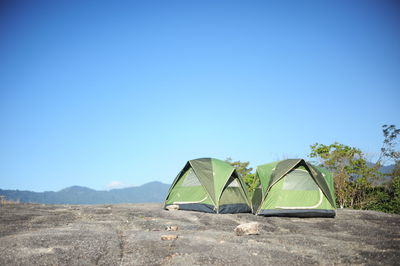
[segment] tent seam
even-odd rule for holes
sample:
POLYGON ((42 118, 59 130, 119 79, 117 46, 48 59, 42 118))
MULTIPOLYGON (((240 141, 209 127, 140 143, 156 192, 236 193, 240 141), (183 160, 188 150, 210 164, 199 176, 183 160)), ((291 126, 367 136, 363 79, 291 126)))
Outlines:
MULTIPOLYGON (((216 205, 216 204, 213 200, 213 199, 209 193, 207 189, 199 178, 197 174, 197 172, 195 168, 191 163, 191 161, 188 162, 195 173, 197 178, 204 189, 210 197, 210 199, 214 204, 215 207, 216 205)), ((214 187, 214 194, 215 192, 215 185, 214 187)))

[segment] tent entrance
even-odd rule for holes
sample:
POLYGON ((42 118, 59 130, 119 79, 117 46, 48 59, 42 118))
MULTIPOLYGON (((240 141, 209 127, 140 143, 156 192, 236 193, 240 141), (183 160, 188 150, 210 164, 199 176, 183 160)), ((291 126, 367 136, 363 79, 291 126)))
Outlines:
POLYGON ((248 212, 252 211, 250 204, 244 191, 244 188, 238 178, 232 175, 225 186, 223 190, 220 198, 219 203, 218 213, 229 213, 248 212))
POLYGON ((219 203, 220 205, 231 204, 248 204, 248 202, 246 196, 243 192, 243 189, 241 185, 239 180, 237 178, 231 177, 222 193, 219 203))
POLYGON ((173 201, 166 200, 170 204, 212 204, 209 198, 209 196, 197 177, 193 169, 189 168, 183 175, 174 187, 170 194, 169 199, 173 199, 173 201))
POLYGON ((275 209, 313 209, 317 208, 322 204, 324 197, 323 193, 310 174, 307 170, 302 167, 300 167, 291 171, 287 174, 279 181, 273 186, 280 190, 280 192, 275 203, 275 209))

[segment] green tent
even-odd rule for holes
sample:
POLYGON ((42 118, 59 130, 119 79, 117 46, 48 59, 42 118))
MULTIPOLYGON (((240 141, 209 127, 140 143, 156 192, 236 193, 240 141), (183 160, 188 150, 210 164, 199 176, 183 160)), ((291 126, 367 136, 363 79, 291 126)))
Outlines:
POLYGON ((251 203, 247 194, 247 189, 245 184, 235 169, 228 163, 217 159, 209 158, 202 158, 188 161, 184 167, 176 177, 169 190, 165 203, 164 208, 170 205, 178 205, 180 210, 190 210, 214 213, 228 213, 251 212, 251 203))
POLYGON ((258 185, 253 193, 252 198, 253 209, 256 215, 271 216, 319 217, 334 217, 336 207, 333 180, 331 173, 325 169, 310 164, 301 159, 289 159, 258 166, 256 171, 255 178, 258 185))

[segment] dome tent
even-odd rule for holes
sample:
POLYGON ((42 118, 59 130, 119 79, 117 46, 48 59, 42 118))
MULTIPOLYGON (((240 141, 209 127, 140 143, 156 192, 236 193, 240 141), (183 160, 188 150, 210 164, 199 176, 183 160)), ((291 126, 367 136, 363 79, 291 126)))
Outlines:
POLYGON ((164 208, 170 205, 178 205, 180 210, 189 210, 206 212, 211 213, 231 213, 252 212, 251 205, 247 192, 247 187, 235 168, 228 163, 214 158, 202 158, 188 161, 184 167, 179 173, 172 184, 169 190, 165 201, 164 208))
POLYGON ((333 180, 331 173, 323 168, 318 167, 306 162, 302 159, 290 159, 257 166, 255 181, 259 184, 253 193, 252 198, 253 210, 256 215, 271 216, 319 217, 334 217, 336 207, 333 180))

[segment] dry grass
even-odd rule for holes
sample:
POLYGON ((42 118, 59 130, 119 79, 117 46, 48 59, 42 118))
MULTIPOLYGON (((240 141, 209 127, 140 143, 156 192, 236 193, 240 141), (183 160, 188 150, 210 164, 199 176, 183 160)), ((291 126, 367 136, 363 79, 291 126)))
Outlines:
POLYGON ((3 205, 19 204, 20 204, 20 201, 19 200, 15 201, 11 200, 7 200, 5 196, 0 195, 0 206, 3 205))

